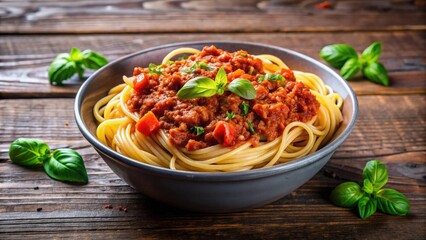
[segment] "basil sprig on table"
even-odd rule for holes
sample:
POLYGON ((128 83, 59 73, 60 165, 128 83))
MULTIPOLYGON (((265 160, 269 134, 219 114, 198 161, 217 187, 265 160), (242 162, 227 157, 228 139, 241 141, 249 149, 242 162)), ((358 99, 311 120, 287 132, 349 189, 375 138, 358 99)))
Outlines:
POLYGON ((240 78, 234 79, 231 83, 227 84, 228 81, 226 73, 224 69, 220 68, 217 73, 214 80, 210 78, 202 76, 194 78, 185 83, 185 85, 178 91, 177 96, 181 99, 185 100, 195 98, 206 97, 210 97, 216 95, 216 94, 221 95, 226 91, 232 92, 243 98, 250 100, 256 98, 256 91, 250 81, 245 79, 240 78))
POLYGON ((91 50, 85 50, 81 52, 78 48, 72 48, 69 53, 62 53, 57 56, 52 62, 48 70, 48 77, 51 84, 62 84, 62 82, 70 78, 77 73, 80 79, 83 79, 84 70, 89 69, 97 70, 109 62, 102 54, 91 50))
POLYGON ((351 79, 361 71, 366 78, 375 83, 381 84, 385 86, 389 86, 389 79, 387 71, 381 62, 377 62, 381 55, 382 47, 381 42, 374 42, 362 52, 360 57, 354 49, 354 48, 346 44, 337 44, 325 46, 320 52, 320 57, 324 59, 329 64, 335 68, 340 69, 340 75, 347 80, 351 79))
POLYGON ((410 208, 410 204, 405 195, 395 190, 387 188, 382 188, 388 182, 388 174, 386 166, 382 163, 376 160, 367 162, 362 174, 364 180, 362 189, 356 182, 346 182, 339 185, 331 192, 330 198, 333 203, 338 206, 351 208, 357 206, 360 217, 363 219, 367 218, 375 213, 378 208, 381 212, 392 215, 402 216, 407 214, 410 208))
POLYGON ((14 141, 11 145, 9 151, 9 155, 12 161, 13 162, 23 166, 30 167, 37 167, 43 165, 43 160, 49 157, 50 153, 50 149, 48 145, 42 141, 37 139, 23 139, 21 138, 14 141))
POLYGON ((69 149, 60 149, 54 150, 52 154, 51 151, 47 144, 38 139, 20 138, 14 141, 10 146, 9 151, 9 156, 13 163, 27 167, 36 167, 43 166, 44 170, 48 176, 55 180, 67 182, 71 182, 84 184, 88 183, 88 178, 86 169, 82 157, 75 150, 69 149))

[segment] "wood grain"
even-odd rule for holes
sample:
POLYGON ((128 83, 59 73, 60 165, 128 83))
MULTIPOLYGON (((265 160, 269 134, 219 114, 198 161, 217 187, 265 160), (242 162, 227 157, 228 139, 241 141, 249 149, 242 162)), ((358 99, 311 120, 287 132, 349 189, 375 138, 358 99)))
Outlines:
POLYGON ((270 44, 295 50, 319 60, 319 51, 326 45, 337 43, 346 43, 354 46, 357 51, 361 52, 374 41, 381 41, 384 47, 382 56, 380 60, 388 69, 391 80, 391 87, 384 87, 368 82, 364 79, 360 78, 350 82, 355 91, 359 95, 384 94, 417 94, 426 92, 426 36, 424 32, 412 31, 405 32, 387 32, 375 33, 371 32, 355 33, 272 33, 266 34, 256 33, 244 34, 141 34, 105 35, 87 35, 77 36, 71 35, 51 36, 47 38, 43 35, 3 36, 0 40, 0 45, 5 47, 0 48, 0 98, 31 97, 73 97, 81 84, 76 77, 64 87, 58 87, 50 85, 47 78, 47 70, 51 60, 59 53, 68 52, 70 48, 75 47, 83 49, 93 49, 106 55, 110 60, 114 60, 122 56, 151 47, 169 43, 190 41, 219 40, 246 41, 270 44))
POLYGON ((426 29, 424 8, 410 0, 396 1, 385 0, 381 1, 352 0, 342 1, 331 1, 331 8, 323 9, 315 8, 316 4, 323 1, 254 0, 244 1, 233 0, 205 1, 184 0, 174 1, 170 0, 140 1, 131 0, 123 1, 114 0, 100 1, 20 1, 0 2, 0 33, 115 33, 132 32, 136 33, 159 32, 296 32, 352 31, 357 30, 381 31, 422 30, 426 29))
POLYGON ((329 0, 330 8, 320 9, 315 6, 324 0, 220 0, 216 1, 200 0, 63 0, 7 0, 0 2, 0 239, 211 239, 411 239, 426 239, 426 11, 426 0, 329 0), (351 44, 359 52, 375 41, 383 42, 383 52, 381 60, 389 71, 391 86, 386 88, 359 78, 349 82, 358 95, 360 109, 358 121, 351 135, 339 148, 325 167, 308 182, 287 196, 269 205, 248 211, 226 214, 203 214, 183 211, 163 205, 136 192, 114 174, 79 132, 73 117, 73 98, 81 83, 75 78, 62 87, 52 86, 47 81, 47 69, 51 60, 59 53, 68 51, 73 47, 97 50, 112 60, 143 49, 168 43, 204 40, 228 40, 264 43, 292 49, 319 60, 318 52, 326 45, 340 43, 351 44), (387 165, 390 177, 387 186, 403 192, 412 204, 409 214, 403 218, 378 213, 362 221, 355 211, 334 206, 328 199, 329 192, 342 181, 361 181, 361 172, 366 162, 372 159, 378 159, 387 165), (52 181, 41 169, 31 170, 12 164, 8 155, 9 144, 18 137, 31 137, 44 139, 52 148, 69 147, 75 149, 83 156, 89 176, 89 184, 82 186, 52 181), (120 207, 126 207, 128 212, 120 211, 120 207), (105 208, 110 203, 113 209, 105 208))
POLYGON ((204 214, 181 211, 158 203, 136 192, 115 175, 81 135, 73 119, 73 99, 0 99, 0 177, 0 239, 80 238, 85 239, 127 239, 132 238, 163 239, 209 239, 213 238, 228 239, 263 239, 306 238, 306 231, 311 239, 363 239, 368 238, 387 239, 391 235, 397 235, 399 239, 424 239, 426 219, 426 161, 426 123, 426 95, 408 95, 404 96, 359 96, 360 113, 356 126, 349 138, 344 142, 327 165, 312 179, 293 193, 269 205, 249 211, 227 214, 204 214), (344 180, 360 181, 362 169, 365 162, 373 158, 381 160, 388 166, 390 176, 388 186, 406 194, 411 204, 410 214, 404 218, 377 213, 367 220, 360 220, 352 210, 333 206, 327 198, 332 188, 344 180), (11 163, 7 154, 9 144, 18 137, 30 137, 41 138, 54 148, 69 147, 76 149, 84 158, 90 181, 88 185, 82 186, 67 184, 51 180, 40 170, 29 170, 11 163), (127 207, 127 212, 119 211, 118 206, 127 207), (113 209, 103 208, 107 204, 111 204, 113 209))

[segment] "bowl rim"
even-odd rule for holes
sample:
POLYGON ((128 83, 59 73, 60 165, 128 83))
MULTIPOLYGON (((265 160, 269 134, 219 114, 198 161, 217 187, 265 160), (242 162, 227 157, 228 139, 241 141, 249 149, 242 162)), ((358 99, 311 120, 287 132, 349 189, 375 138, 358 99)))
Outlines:
POLYGON ((358 114, 358 102, 355 93, 347 82, 339 75, 329 67, 315 59, 301 53, 282 47, 267 44, 241 41, 206 40, 206 41, 177 42, 144 49, 119 58, 111 62, 94 72, 81 86, 76 94, 74 106, 74 112, 75 120, 80 131, 89 143, 96 149, 116 160, 136 168, 142 169, 156 175, 166 176, 170 178, 199 180, 204 181, 239 181, 266 177, 295 170, 314 163, 331 154, 337 149, 350 134, 355 124, 358 114), (337 137, 320 149, 313 153, 298 159, 288 162, 275 165, 270 167, 237 172, 198 172, 182 170, 174 170, 147 164, 133 159, 119 153, 100 142, 97 137, 91 134, 86 125, 82 120, 81 109, 84 94, 91 81, 97 77, 103 70, 121 61, 149 52, 172 47, 191 47, 191 45, 201 45, 206 45, 225 44, 233 44, 257 47, 261 47, 288 53, 319 67, 333 76, 340 82, 348 93, 348 97, 352 103, 352 117, 348 122, 346 129, 337 137))

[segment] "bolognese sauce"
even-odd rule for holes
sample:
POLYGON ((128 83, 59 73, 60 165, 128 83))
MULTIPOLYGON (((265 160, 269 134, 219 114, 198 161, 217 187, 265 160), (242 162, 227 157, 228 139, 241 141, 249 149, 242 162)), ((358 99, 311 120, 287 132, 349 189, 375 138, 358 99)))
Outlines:
POLYGON ((218 144, 230 147, 238 146, 242 143, 249 141, 253 146, 257 146, 260 141, 272 141, 281 135, 288 124, 295 121, 307 122, 317 114, 320 105, 316 98, 304 84, 296 81, 293 71, 289 69, 281 69, 273 74, 281 76, 279 81, 274 81, 267 78, 261 60, 243 50, 232 52, 225 51, 212 46, 207 46, 199 53, 157 66, 152 64, 147 68, 138 67, 134 69, 133 93, 127 102, 127 106, 130 111, 135 112, 146 119, 148 124, 154 124, 159 126, 151 129, 161 128, 168 132, 169 140, 174 146, 183 147, 191 151, 218 144), (185 100, 181 99, 177 96, 178 91, 190 80, 200 76, 214 79, 220 68, 224 69, 226 73, 228 84, 236 79, 247 79, 253 86, 256 92, 256 98, 248 100, 228 91, 208 97, 202 97, 185 100))

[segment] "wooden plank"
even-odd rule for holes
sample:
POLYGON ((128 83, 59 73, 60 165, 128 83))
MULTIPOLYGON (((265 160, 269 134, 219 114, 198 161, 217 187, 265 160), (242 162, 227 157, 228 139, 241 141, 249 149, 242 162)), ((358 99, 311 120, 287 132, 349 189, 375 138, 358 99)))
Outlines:
POLYGON ((87 239, 126 239, 140 237, 151 239, 193 239, 217 237, 227 239, 262 239, 305 238, 307 231, 312 239, 363 239, 367 238, 390 239, 395 235, 400 239, 424 239, 426 219, 426 174, 426 163, 424 157, 426 153, 426 118, 426 95, 405 95, 401 96, 359 96, 360 114, 355 128, 350 136, 337 151, 328 164, 312 179, 293 193, 267 206, 244 212, 224 214, 204 214, 181 211, 158 203, 134 191, 113 173, 81 135, 73 119, 73 99, 0 99, 0 197, 0 235, 2 239, 78 238, 87 239), (333 187, 345 180, 360 181, 362 169, 365 162, 373 158, 381 160, 388 166, 390 176, 388 186, 406 194, 411 204, 410 214, 404 218, 377 213, 370 218, 361 221, 352 210, 333 206, 328 200, 328 196, 333 187), (84 158, 90 181, 88 185, 82 186, 66 184, 49 179, 41 170, 29 170, 10 163, 7 153, 9 145, 17 137, 34 137, 44 139, 52 148, 69 147, 76 149, 84 158), (119 206, 127 207, 128 212, 118 211, 119 206), (113 209, 103 208, 107 204, 113 204, 113 209))
POLYGON ((374 41, 381 41, 384 47, 381 60, 388 69, 391 80, 391 87, 384 87, 359 79, 350 82, 352 86, 358 95, 371 94, 387 94, 426 93, 426 83, 425 69, 426 63, 426 36, 424 32, 410 31, 406 32, 386 32, 376 33, 372 32, 354 33, 276 33, 262 34, 258 33, 244 34, 152 34, 94 35, 77 36, 73 35, 51 36, 40 35, 14 36, 3 36, 0 40, 0 45, 5 47, 0 48, 0 98, 31 97, 73 97, 81 84, 75 79, 65 87, 57 87, 49 85, 47 78, 47 69, 51 61, 58 53, 67 52, 73 47, 78 47, 82 49, 93 49, 106 55, 110 60, 151 47, 169 43, 190 41, 213 40, 221 40, 246 41, 270 44, 295 50, 319 60, 319 52, 323 46, 336 43, 346 43, 352 45, 360 52, 374 41))
POLYGON ((279 32, 334 31, 338 32, 360 30, 380 31, 395 30, 422 30, 426 29, 424 9, 421 4, 409 0, 397 1, 386 0, 378 1, 355 0, 333 1, 331 8, 319 9, 314 6, 321 1, 295 1, 257 0, 243 1, 233 0, 209 1, 205 0, 201 1, 190 0, 180 1, 162 0, 146 1, 126 0, 128 1, 109 0, 100 2, 91 0, 79 1, 8 1, 0 3, 1 12, 0 33, 77 33, 172 32, 279 32))

